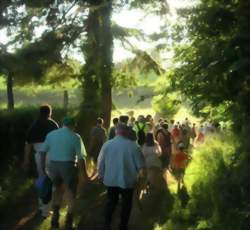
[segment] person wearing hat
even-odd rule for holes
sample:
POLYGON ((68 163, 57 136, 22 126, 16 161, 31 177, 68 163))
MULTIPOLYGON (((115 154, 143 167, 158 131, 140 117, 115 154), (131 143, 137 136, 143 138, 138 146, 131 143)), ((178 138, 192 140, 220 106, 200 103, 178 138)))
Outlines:
POLYGON ((41 151, 43 153, 42 164, 44 167, 45 159, 46 152, 50 160, 48 168, 49 168, 50 175, 54 188, 52 196, 52 205, 53 213, 51 221, 51 228, 59 228, 59 211, 61 206, 61 202, 63 197, 62 185, 64 185, 65 192, 67 196, 66 202, 68 207, 65 225, 65 229, 72 229, 73 223, 73 214, 76 191, 78 171, 76 166, 78 166, 80 173, 80 178, 84 181, 88 180, 88 177, 85 164, 86 152, 84 144, 79 134, 74 132, 75 124, 74 118, 70 117, 65 117, 63 120, 63 127, 57 130, 50 132, 46 137, 43 147, 41 151))
MULTIPOLYGON (((25 170, 29 169, 32 150, 33 148, 35 153, 35 155, 34 156, 38 178, 42 177, 43 176, 43 172, 40 162, 41 164, 41 158, 40 160, 41 155, 39 152, 48 133, 59 128, 58 124, 51 118, 52 113, 52 109, 50 105, 49 104, 45 104, 40 106, 39 116, 38 117, 34 123, 32 124, 27 133, 24 152, 25 153, 24 158, 23 166, 25 170)), ((49 204, 45 204, 42 200, 43 199, 38 198, 38 202, 39 206, 38 208, 41 213, 42 217, 47 217, 49 214, 50 209, 49 204)), ((48 159, 46 159, 46 163, 48 163, 48 159)))

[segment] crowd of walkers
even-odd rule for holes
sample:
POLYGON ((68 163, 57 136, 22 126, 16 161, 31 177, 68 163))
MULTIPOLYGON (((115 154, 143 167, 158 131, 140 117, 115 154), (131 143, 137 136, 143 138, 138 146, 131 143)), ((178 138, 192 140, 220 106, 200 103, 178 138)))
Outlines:
POLYGON ((107 201, 104 218, 105 222, 103 229, 107 230, 111 229, 112 217, 119 200, 121 197, 121 210, 119 230, 127 230, 133 201, 134 192, 139 180, 144 180, 146 186, 157 186, 157 179, 166 177, 168 171, 174 174, 178 182, 178 190, 183 182, 183 177, 185 169, 190 158, 190 149, 194 146, 203 143, 208 133, 218 132, 219 124, 206 123, 197 128, 195 123, 191 123, 187 117, 181 122, 173 120, 168 120, 161 118, 155 122, 151 115, 145 116, 141 115, 136 119, 132 116, 123 115, 113 119, 113 125, 107 131, 104 127, 104 122, 102 118, 97 118, 96 125, 90 132, 90 140, 87 151, 80 135, 75 132, 76 123, 74 118, 68 116, 64 118, 61 129, 56 122, 51 118, 52 110, 50 105, 42 105, 40 108, 40 115, 28 131, 25 148, 24 167, 27 168, 30 163, 30 156, 33 147, 35 154, 35 161, 38 175, 37 186, 44 187, 49 185, 48 181, 51 181, 52 187, 52 200, 50 205, 48 197, 50 193, 43 190, 45 197, 39 194, 39 207, 42 216, 47 217, 52 210, 51 225, 52 229, 59 229, 59 224, 60 210, 64 193, 68 209, 65 221, 65 229, 73 229, 74 206, 77 188, 77 183, 84 183, 98 177, 103 183, 107 190, 107 201), (86 160, 91 158, 97 168, 89 177, 86 167, 86 160))

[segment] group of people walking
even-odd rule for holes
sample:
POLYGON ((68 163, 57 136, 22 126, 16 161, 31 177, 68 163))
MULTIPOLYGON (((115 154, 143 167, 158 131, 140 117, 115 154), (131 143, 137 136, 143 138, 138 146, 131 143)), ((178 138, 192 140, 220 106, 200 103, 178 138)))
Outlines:
POLYGON ((63 125, 60 129, 58 125, 51 117, 52 111, 51 106, 47 105, 40 106, 40 116, 32 125, 28 132, 26 140, 24 162, 25 168, 29 165, 32 146, 35 152, 35 160, 37 168, 38 178, 45 177, 50 179, 53 185, 52 194, 52 201, 51 208, 41 200, 39 202, 39 207, 43 216, 48 216, 50 210, 52 210, 51 227, 55 229, 59 228, 60 209, 62 205, 63 194, 66 193, 66 203, 68 207, 65 223, 65 229, 72 229, 75 198, 76 196, 77 180, 83 183, 87 181, 91 180, 86 168, 86 161, 87 157, 92 159, 96 166, 96 170, 97 176, 92 175, 92 179, 98 177, 103 183, 107 190, 107 201, 104 218, 105 220, 104 229, 111 229, 112 217, 118 202, 120 196, 121 198, 121 210, 119 230, 124 230, 128 229, 128 224, 133 202, 133 196, 138 180, 141 178, 146 179, 146 186, 157 186, 155 183, 157 179, 166 175, 166 170, 168 169, 177 175, 177 180, 181 181, 189 158, 188 151, 191 144, 204 141, 204 128, 197 130, 194 123, 191 127, 188 118, 181 124, 172 120, 168 121, 160 118, 156 124, 151 115, 144 116, 140 115, 137 119, 124 115, 113 119, 113 126, 107 131, 104 127, 103 119, 98 118, 95 126, 91 131, 87 151, 80 135, 75 132, 75 120, 71 117, 65 117, 63 121, 63 125))

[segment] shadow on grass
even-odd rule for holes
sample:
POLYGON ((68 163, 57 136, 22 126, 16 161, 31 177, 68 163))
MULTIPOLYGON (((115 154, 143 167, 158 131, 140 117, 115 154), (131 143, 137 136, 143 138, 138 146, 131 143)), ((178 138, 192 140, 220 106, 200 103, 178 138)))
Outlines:
POLYGON ((41 213, 34 211, 36 212, 33 212, 29 215, 25 217, 23 217, 15 227, 14 229, 17 230, 32 230, 37 226, 41 225, 46 219, 39 214, 41 213))
MULTIPOLYGON (((143 196, 141 200, 135 198, 133 203, 133 207, 129 224, 129 229, 144 230, 153 230, 155 226, 164 224, 167 220, 172 209, 174 200, 168 189, 166 183, 163 188, 159 190, 155 189, 149 189, 148 193, 143 196)), ((77 229, 102 230, 104 225, 104 209, 106 202, 106 192, 104 186, 97 184, 89 184, 85 189, 80 199, 78 199, 77 207, 78 221, 79 223, 77 229)), ((112 229, 116 229, 119 223, 120 217, 120 205, 119 203, 113 217, 112 229)))
POLYGON ((164 224, 168 219, 173 207, 174 201, 174 199, 171 194, 166 184, 160 189, 150 188, 147 194, 143 196, 142 200, 140 202, 140 207, 142 208, 135 208, 134 210, 135 214, 132 216, 131 221, 131 225, 132 223, 131 229, 146 230, 153 230, 158 225, 160 226, 164 224))

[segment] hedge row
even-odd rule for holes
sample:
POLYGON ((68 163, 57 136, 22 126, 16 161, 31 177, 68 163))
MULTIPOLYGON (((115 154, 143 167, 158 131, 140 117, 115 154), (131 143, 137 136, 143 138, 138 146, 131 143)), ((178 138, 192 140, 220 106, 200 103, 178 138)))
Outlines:
MULTIPOLYGON (((0 113, 0 163, 1 171, 14 161, 18 163, 22 163, 24 146, 26 135, 28 129, 32 123, 37 117, 39 113, 39 108, 35 107, 28 107, 24 108, 19 108, 12 111, 5 110, 1 110, 0 113)), ((61 108, 53 108, 53 114, 52 116, 59 124, 67 112, 66 110, 61 108)), ((68 112, 73 112, 73 110, 68 112)))

